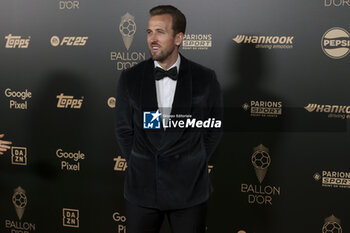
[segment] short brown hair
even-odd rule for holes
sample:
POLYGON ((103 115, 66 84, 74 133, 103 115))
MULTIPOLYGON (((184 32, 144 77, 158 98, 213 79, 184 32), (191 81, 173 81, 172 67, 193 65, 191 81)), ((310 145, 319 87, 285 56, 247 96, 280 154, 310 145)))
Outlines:
POLYGON ((149 12, 151 16, 161 15, 166 14, 170 14, 172 18, 172 22, 173 22, 172 28, 174 31, 174 35, 181 32, 185 34, 186 24, 186 18, 184 14, 179 10, 175 7, 170 5, 160 5, 151 9, 149 12))

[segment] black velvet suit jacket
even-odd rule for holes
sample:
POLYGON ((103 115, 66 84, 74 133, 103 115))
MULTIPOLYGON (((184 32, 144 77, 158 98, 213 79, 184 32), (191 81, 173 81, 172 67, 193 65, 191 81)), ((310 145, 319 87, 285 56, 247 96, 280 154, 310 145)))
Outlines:
MULTIPOLYGON (((150 59, 122 72, 117 88, 116 103, 116 136, 121 150, 127 161, 128 167, 126 171, 124 190, 124 197, 132 203, 142 206, 164 210, 186 208, 202 203, 208 199, 212 189, 208 174, 208 161, 222 135, 222 129, 209 129, 175 128, 160 129, 156 130, 143 129, 143 111, 157 111, 158 107, 157 100, 155 82, 153 75, 154 61, 150 59)), ((211 118, 222 120, 223 113, 221 91, 214 71, 192 62, 181 56, 181 62, 171 114, 191 114, 193 118, 205 120, 211 118)))

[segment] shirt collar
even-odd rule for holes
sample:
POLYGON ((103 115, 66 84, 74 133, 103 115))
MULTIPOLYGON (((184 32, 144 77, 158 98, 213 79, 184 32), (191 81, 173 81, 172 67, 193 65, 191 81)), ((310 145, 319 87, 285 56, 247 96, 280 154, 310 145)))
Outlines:
MULTIPOLYGON (((169 70, 174 67, 178 68, 177 69, 178 74, 179 73, 179 69, 181 60, 180 54, 178 54, 178 57, 176 61, 168 70, 169 70)), ((154 67, 158 67, 163 69, 156 60, 155 62, 154 60, 154 67)))

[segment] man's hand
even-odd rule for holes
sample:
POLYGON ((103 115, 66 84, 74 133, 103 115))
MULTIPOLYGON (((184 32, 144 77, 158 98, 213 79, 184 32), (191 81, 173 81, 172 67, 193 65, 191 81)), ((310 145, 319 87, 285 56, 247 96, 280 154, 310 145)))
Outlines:
MULTIPOLYGON (((7 151, 7 150, 11 148, 9 145, 13 144, 11 143, 13 142, 9 141, 0 140, 0 155, 4 155, 2 154, 7 151)), ((4 134, 0 134, 0 138, 1 140, 4 136, 4 134)))

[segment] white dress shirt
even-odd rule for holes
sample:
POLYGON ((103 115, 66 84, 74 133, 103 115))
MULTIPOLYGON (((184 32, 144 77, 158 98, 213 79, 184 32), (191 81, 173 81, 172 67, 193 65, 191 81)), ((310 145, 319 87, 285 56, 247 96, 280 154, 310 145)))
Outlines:
MULTIPOLYGON (((172 79, 168 77, 164 77, 164 78, 160 80, 156 80, 156 88, 158 107, 162 115, 170 115, 173 102, 176 89, 177 80, 172 80, 172 79)), ((176 61, 168 70, 176 66, 178 74, 181 60, 179 53, 176 61)), ((154 66, 157 67, 162 68, 157 61, 154 61, 154 66)))

